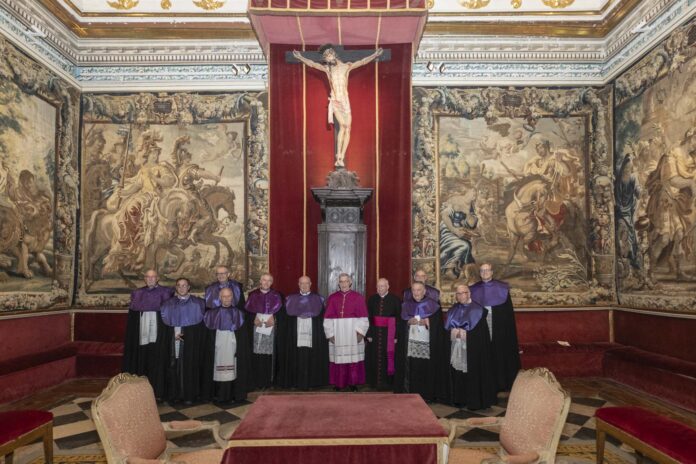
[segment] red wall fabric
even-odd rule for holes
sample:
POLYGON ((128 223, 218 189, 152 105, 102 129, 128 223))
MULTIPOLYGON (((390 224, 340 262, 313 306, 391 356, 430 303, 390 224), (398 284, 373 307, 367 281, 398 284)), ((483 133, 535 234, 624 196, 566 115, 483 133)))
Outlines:
POLYGON ((49 314, 48 315, 32 316, 14 318, 0 319, 0 361, 11 359, 18 357, 52 349, 63 344, 70 342, 70 314, 49 314))
POLYGON ((661 316, 635 313, 617 310, 614 314, 614 321, 615 341, 621 344, 632 346, 654 353, 670 356, 689 361, 696 362, 696 353, 693 340, 696 333, 696 320, 666 316, 661 316))
POLYGON ((609 342, 609 319, 608 310, 600 310, 596 311, 541 311, 535 312, 519 311, 515 313, 519 343, 537 343, 563 341, 567 341, 572 344, 579 343, 609 342))
MULTIPOLYGON (((329 87, 325 74, 307 67, 303 76, 303 65, 285 63, 285 52, 302 47, 289 45, 272 45, 270 52, 270 116, 271 120, 270 161, 270 227, 269 250, 270 271, 275 277, 274 287, 285 294, 297 292, 297 279, 304 272, 317 282, 317 225, 321 223, 321 209, 311 196, 311 188, 325 186, 327 174, 334 169, 334 128, 327 121, 329 87), (304 154, 306 143, 306 163, 302 162, 304 154), (303 114, 307 122, 303 126, 303 114)), ((393 290, 397 292, 408 285, 410 274, 411 224, 410 205, 411 147, 410 100, 411 44, 382 45, 391 50, 391 61, 372 63, 352 71, 349 80, 349 91, 353 119, 350 142, 346 156, 347 169, 357 172, 361 186, 376 189, 364 210, 364 220, 368 229, 366 293, 374 293, 377 278, 383 276, 389 279, 393 290)))
POLYGON ((90 312, 92 313, 80 312, 74 313, 74 341, 92 341, 101 342, 124 343, 126 324, 128 315, 126 312, 118 313, 90 312))

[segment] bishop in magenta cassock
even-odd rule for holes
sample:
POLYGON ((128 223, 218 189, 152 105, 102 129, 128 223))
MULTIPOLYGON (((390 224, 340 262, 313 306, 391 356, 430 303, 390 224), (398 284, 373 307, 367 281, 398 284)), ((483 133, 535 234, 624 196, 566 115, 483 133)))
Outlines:
POLYGON ((146 285, 132 292, 127 321, 124 345, 123 365, 122 372, 147 376, 151 382, 157 366, 157 358, 156 343, 158 334, 163 330, 163 325, 160 310, 163 303, 173 296, 173 288, 158 285, 158 273, 154 270, 148 270, 144 276, 146 285))
POLYGON ((339 277, 339 290, 328 297, 324 323, 324 329, 326 337, 329 341, 329 382, 337 390, 349 386, 352 391, 357 391, 357 386, 365 383, 365 349, 364 338, 369 328, 368 313, 364 297, 351 289, 352 279, 348 274, 342 273, 339 277))
POLYGON ((276 316, 283 306, 283 298, 281 294, 272 288, 273 278, 271 274, 266 273, 261 276, 258 288, 249 293, 246 303, 246 309, 248 316, 244 324, 252 340, 252 383, 256 388, 263 389, 271 387, 275 379, 277 359, 276 343, 277 321, 276 316))

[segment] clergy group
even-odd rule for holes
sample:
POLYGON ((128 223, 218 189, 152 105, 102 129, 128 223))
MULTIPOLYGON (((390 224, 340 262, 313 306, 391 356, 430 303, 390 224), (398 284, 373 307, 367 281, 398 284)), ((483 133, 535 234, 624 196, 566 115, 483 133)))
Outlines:
POLYGON ((212 401, 225 404, 244 401, 249 392, 271 388, 309 390, 331 386, 336 390, 356 391, 363 385, 382 391, 420 394, 424 399, 476 410, 495 405, 498 392, 509 390, 520 367, 520 362, 514 314, 508 284, 493 278, 493 267, 487 263, 480 266, 481 281, 469 286, 463 283, 455 287, 456 303, 444 312, 440 306, 440 290, 427 284, 427 274, 421 269, 413 275, 413 283, 398 296, 390 291, 388 279, 377 280, 376 292, 368 298, 353 290, 351 275, 341 274, 338 279, 338 290, 326 298, 312 291, 310 277, 299 277, 297 293, 285 297, 273 288, 273 276, 268 273, 261 275, 258 287, 245 295, 241 284, 231 278, 227 266, 216 267, 216 281, 207 286, 203 298, 191 294, 188 278, 179 278, 173 288, 160 285, 157 272, 149 269, 144 276, 145 285, 132 293, 126 332, 123 371, 147 377, 159 401, 192 403, 198 401, 212 401))

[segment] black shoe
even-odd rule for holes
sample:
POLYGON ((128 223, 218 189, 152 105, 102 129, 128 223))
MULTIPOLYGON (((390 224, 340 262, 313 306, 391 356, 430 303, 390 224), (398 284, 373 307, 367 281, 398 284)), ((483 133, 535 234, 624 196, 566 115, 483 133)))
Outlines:
POLYGON ((339 387, 335 386, 333 387, 333 391, 338 392, 341 390, 339 387))
POLYGON ((358 391, 358 387, 354 385, 350 385, 352 386, 349 386, 350 391, 352 392, 356 392, 358 391))

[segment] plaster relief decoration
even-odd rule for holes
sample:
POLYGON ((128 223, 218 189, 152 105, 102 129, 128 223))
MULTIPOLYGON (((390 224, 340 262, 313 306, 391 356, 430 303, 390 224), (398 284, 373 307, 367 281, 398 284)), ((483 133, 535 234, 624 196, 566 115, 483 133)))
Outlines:
POLYGON ((672 32, 668 38, 616 81, 616 159, 614 167, 616 204, 617 267, 620 304, 631 307, 689 312, 696 312, 696 81, 696 23, 692 22, 672 32))
POLYGON ((558 90, 530 88, 520 89, 486 88, 482 89, 414 88, 413 260, 414 268, 424 268, 434 275, 446 301, 452 301, 455 283, 478 280, 478 264, 487 261, 495 265, 497 278, 510 282, 515 303, 525 305, 588 305, 614 301, 611 161, 611 88, 558 90))
POLYGON ((191 94, 83 95, 82 158, 82 210, 81 269, 79 299, 80 305, 118 305, 127 302, 129 290, 140 284, 144 271, 153 268, 159 271, 161 284, 172 285, 178 276, 189 277, 194 289, 200 290, 214 278, 214 265, 228 265, 234 278, 251 286, 267 268, 268 206, 268 147, 266 93, 243 93, 209 95, 191 94))
POLYGON ((25 56, 5 40, 0 39, 0 164, 0 307, 2 311, 18 309, 33 309, 69 304, 72 291, 77 193, 76 158, 75 153, 78 122, 77 108, 79 93, 49 71, 25 56))

